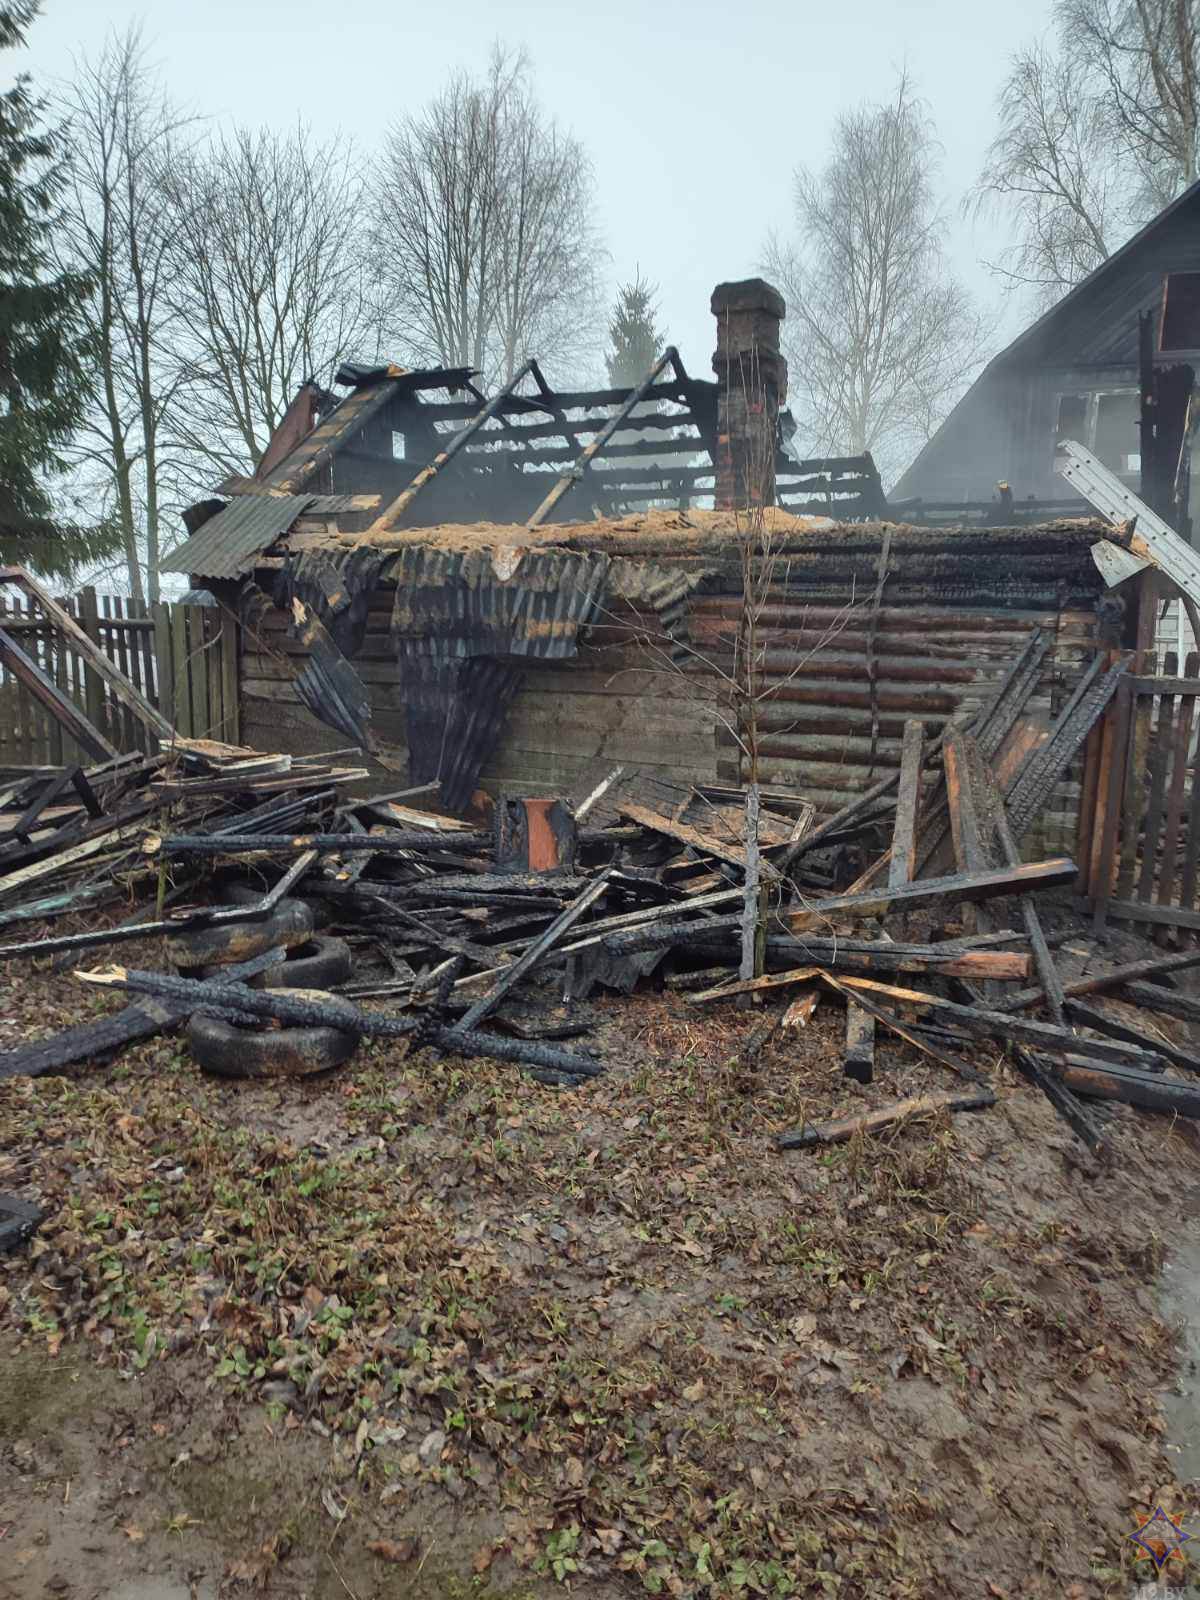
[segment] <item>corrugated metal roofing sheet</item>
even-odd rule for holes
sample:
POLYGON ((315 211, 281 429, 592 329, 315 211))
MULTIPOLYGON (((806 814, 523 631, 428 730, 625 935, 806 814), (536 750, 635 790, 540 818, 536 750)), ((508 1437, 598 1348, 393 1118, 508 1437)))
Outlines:
POLYGON ((304 511, 337 513, 352 505, 352 496, 338 496, 248 494, 234 498, 219 512, 208 520, 163 563, 163 570, 177 571, 209 578, 235 578, 252 569, 259 554, 285 533, 304 511))
POLYGON ((183 572, 209 578, 235 578, 252 569, 258 555, 284 533, 313 500, 311 495, 285 496, 247 495, 237 497, 206 522, 162 563, 165 570, 183 572))

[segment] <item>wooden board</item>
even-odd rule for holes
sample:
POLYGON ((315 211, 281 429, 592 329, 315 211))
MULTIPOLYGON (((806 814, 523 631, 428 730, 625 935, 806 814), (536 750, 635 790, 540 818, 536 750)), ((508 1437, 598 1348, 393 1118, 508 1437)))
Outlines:
POLYGON ((812 908, 783 914, 783 919, 793 932, 813 930, 831 922, 883 916, 912 909, 942 899, 971 902, 1065 884, 1075 876, 1076 868, 1070 858, 1062 857, 1011 868, 995 869, 975 874, 959 874, 922 880, 895 888, 871 890, 859 895, 834 896, 815 902, 812 908))

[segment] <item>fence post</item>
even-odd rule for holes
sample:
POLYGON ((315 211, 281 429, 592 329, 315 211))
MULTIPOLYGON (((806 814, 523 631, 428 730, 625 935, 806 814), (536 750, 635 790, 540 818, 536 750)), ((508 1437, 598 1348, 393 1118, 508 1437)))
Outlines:
POLYGON ((234 612, 223 604, 220 611, 221 623, 221 635, 220 654, 223 685, 224 726, 223 739, 232 744, 238 744, 240 740, 240 714, 239 697, 240 691, 239 630, 238 619, 234 612))
POLYGON ((157 601, 151 608, 151 614, 154 625, 154 647, 156 690, 155 703, 160 713, 177 728, 179 723, 179 712, 176 702, 175 679, 170 606, 157 601))
POLYGON ((175 705, 174 723, 177 731, 181 736, 190 737, 195 734, 192 717, 192 701, 189 686, 189 671, 187 625, 187 608, 177 602, 171 608, 171 632, 175 705))
MULTIPOLYGON (((86 716, 96 728, 105 733, 105 695, 103 681, 93 668, 84 663, 84 671, 86 716)), ((79 622, 82 629, 97 648, 103 648, 98 623, 99 615, 95 587, 89 586, 81 591, 79 597, 79 622)))

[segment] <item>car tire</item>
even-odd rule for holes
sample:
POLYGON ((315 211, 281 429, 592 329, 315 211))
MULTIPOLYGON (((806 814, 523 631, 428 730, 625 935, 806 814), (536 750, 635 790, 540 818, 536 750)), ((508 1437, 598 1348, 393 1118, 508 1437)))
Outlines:
MULTIPOLYGON (((242 879, 226 881, 218 887, 218 899, 226 905, 245 905, 258 903, 269 891, 270 885, 263 882, 242 879)), ((329 908, 322 900, 306 901, 313 916, 314 929, 319 930, 327 926, 331 920, 329 908)))
POLYGON ((227 965, 247 960, 279 946, 290 950, 307 942, 313 934, 312 912, 304 902, 284 897, 268 916, 260 920, 198 928, 166 935, 167 957, 182 971, 210 965, 227 965))
MULTIPOLYGON (((244 981, 254 988, 309 988, 323 990, 345 981, 352 973, 353 957, 349 945, 342 939, 315 934, 312 939, 290 951, 287 959, 244 981)), ((184 975, 202 980, 220 978, 227 968, 221 962, 188 969, 184 975)))
MULTIPOLYGON (((204 1071, 217 1076, 247 1080, 311 1076, 330 1071, 352 1057, 359 1043, 358 1033, 328 1026, 264 1028, 236 1025, 215 1017, 195 1014, 188 1025, 188 1041, 192 1056, 204 1071)), ((315 998, 324 998, 317 991, 310 991, 315 998)))

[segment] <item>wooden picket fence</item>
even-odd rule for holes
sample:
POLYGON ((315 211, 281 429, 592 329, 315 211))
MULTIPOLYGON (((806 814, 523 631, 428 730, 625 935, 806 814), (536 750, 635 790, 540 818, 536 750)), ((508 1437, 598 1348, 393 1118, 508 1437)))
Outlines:
POLYGON ((1160 660, 1146 652, 1123 679, 1102 723, 1093 731, 1083 787, 1093 797, 1081 815, 1081 886, 1091 906, 1097 932, 1111 919, 1154 927, 1160 944, 1200 932, 1200 786, 1196 782, 1196 750, 1200 724, 1200 653, 1187 654, 1180 675, 1178 655, 1167 652, 1160 660))
MULTIPOLYGON (((237 620, 224 607, 162 604, 148 608, 127 597, 99 595, 90 587, 61 603, 105 654, 182 735, 238 742, 237 620)), ((0 625, 120 751, 155 751, 157 741, 60 633, 41 614, 35 601, 14 590, 0 591, 0 625)), ((53 716, 7 668, 0 667, 0 771, 91 761, 53 716)))

